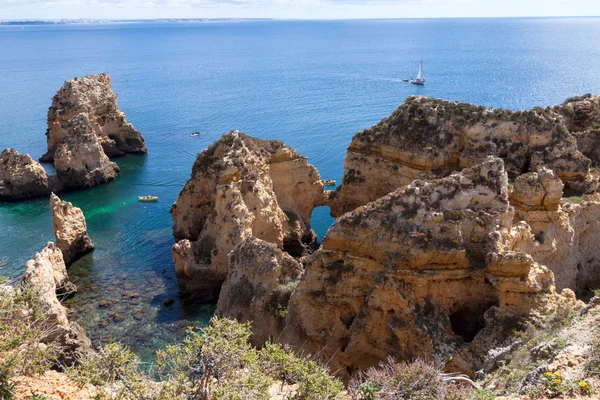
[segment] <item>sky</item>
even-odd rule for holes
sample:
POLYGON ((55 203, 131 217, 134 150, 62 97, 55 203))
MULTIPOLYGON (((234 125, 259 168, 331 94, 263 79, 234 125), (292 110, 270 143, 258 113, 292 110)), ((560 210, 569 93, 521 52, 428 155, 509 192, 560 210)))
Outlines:
POLYGON ((302 19, 401 18, 485 17, 550 16, 600 16, 600 0, 0 0, 0 20, 29 19, 141 19, 164 18, 269 18, 302 19))

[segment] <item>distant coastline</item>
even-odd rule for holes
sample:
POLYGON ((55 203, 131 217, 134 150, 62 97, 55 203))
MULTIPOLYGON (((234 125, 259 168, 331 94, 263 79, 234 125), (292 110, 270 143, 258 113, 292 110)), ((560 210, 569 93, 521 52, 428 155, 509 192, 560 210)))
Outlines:
POLYGON ((0 25, 16 25, 20 26, 27 25, 65 25, 88 24, 98 24, 135 23, 208 23, 231 22, 256 21, 269 21, 273 19, 269 18, 192 18, 188 19, 182 18, 174 18, 172 19, 137 19, 115 20, 102 20, 80 19, 43 20, 10 20, 0 21, 0 25))

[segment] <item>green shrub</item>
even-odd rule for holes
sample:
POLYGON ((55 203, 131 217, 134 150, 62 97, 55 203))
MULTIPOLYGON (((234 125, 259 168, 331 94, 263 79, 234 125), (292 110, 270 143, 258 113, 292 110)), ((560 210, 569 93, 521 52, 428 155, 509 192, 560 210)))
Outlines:
POLYGON ((396 398, 410 400, 443 399, 445 384, 440 370, 435 364, 419 359, 412 362, 397 362, 391 358, 385 363, 381 363, 379 368, 371 368, 350 382, 349 388, 354 398, 364 400, 396 398))
POLYGON ((70 375, 73 381, 82 385, 87 383, 100 386, 113 383, 117 381, 125 379, 133 374, 137 374, 140 361, 138 357, 125 346, 115 343, 105 345, 98 353, 82 359, 80 364, 69 371, 73 372, 70 375))
POLYGON ((21 288, 1 288, 0 293, 0 398, 11 399, 14 394, 14 387, 10 380, 16 376, 30 376, 44 372, 52 366, 56 359, 58 347, 55 343, 45 344, 41 342, 51 333, 52 325, 43 312, 36 300, 37 296, 21 288))
POLYGON ((250 323, 241 324, 233 320, 214 317, 202 332, 190 330, 183 341, 157 352, 156 367, 152 372, 144 370, 138 358, 125 347, 115 344, 105 346, 97 355, 81 360, 81 365, 71 370, 72 379, 80 384, 90 383, 99 386, 102 393, 101 398, 131 400, 137 399, 150 400, 185 400, 189 399, 212 400, 269 400, 269 387, 277 381, 297 384, 296 399, 313 400, 337 400, 344 387, 339 380, 331 377, 324 368, 313 361, 300 359, 289 349, 277 344, 266 344, 260 351, 252 347, 248 341, 251 335, 250 323))

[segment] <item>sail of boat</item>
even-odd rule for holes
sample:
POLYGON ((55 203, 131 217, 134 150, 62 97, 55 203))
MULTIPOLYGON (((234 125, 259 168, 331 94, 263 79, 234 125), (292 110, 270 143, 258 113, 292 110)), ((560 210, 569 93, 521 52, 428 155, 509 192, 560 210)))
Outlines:
POLYGON ((421 61, 419 71, 416 79, 412 79, 411 77, 411 83, 414 83, 412 84, 423 86, 425 82, 425 80, 423 77, 423 63, 421 59, 421 61))

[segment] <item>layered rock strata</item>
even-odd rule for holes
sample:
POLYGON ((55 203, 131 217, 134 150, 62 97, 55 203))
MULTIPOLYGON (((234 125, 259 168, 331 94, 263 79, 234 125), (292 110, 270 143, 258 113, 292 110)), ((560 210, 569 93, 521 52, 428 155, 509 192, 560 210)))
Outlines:
POLYGON ((252 342, 258 345, 278 339, 284 327, 291 293, 295 289, 302 271, 302 265, 288 254, 279 249, 276 245, 256 238, 250 237, 239 243, 231 253, 228 275, 222 287, 219 297, 216 314, 243 322, 253 321, 252 327, 253 333, 252 342))
POLYGON ((376 125, 355 135, 345 157, 343 184, 332 196, 331 207, 332 215, 338 216, 385 195, 417 179, 435 179, 480 163, 488 155, 498 156, 505 161, 506 169, 511 180, 524 173, 533 172, 543 166, 554 171, 568 189, 578 193, 592 193, 597 189, 598 175, 591 167, 591 160, 579 151, 576 137, 570 133, 563 117, 552 110, 537 108, 532 110, 513 112, 508 110, 488 109, 470 104, 418 97, 409 97, 393 114, 376 125))
POLYGON ((250 237, 254 237, 270 243, 294 255, 300 255, 314 247, 316 237, 310 226, 312 210, 326 201, 322 182, 316 169, 294 150, 280 142, 253 138, 233 130, 224 136, 206 150, 199 154, 194 164, 192 174, 171 210, 174 221, 173 230, 177 243, 172 247, 177 277, 184 292, 205 300, 216 299, 228 273, 229 255, 237 244, 250 237))
POLYGON ((56 342, 60 345, 62 350, 60 362, 65 365, 70 365, 75 362, 77 358, 91 352, 91 343, 80 326, 74 322, 68 320, 67 310, 60 302, 57 295, 65 295, 71 293, 75 290, 75 286, 69 282, 67 273, 61 250, 57 248, 50 241, 40 253, 36 253, 32 260, 27 262, 22 280, 23 287, 32 292, 36 297, 41 308, 48 319, 43 329, 47 333, 44 342, 56 342))
POLYGON ((53 217, 54 232, 56 239, 56 245, 62 251, 64 262, 68 265, 78 258, 94 249, 94 245, 91 240, 87 232, 86 220, 81 209, 73 206, 70 202, 62 201, 56 194, 51 194, 50 201, 50 206, 53 217))
POLYGON ((99 140, 94 131, 93 126, 85 114, 80 114, 69 120, 71 133, 58 143, 54 156, 54 165, 58 178, 65 189, 73 190, 96 186, 111 181, 119 175, 120 170, 117 164, 109 160, 102 148, 99 140))
POLYGON ((56 177, 49 177, 43 167, 37 162, 32 159, 28 154, 24 155, 19 154, 16 150, 8 148, 4 150, 0 154, 0 200, 16 200, 34 197, 46 196, 53 190, 59 190, 61 186, 56 177))
POLYGON ((90 122, 93 130, 107 156, 116 157, 127 154, 146 153, 146 146, 141 133, 128 123, 124 115, 117 106, 117 96, 112 89, 110 76, 105 74, 90 75, 66 81, 53 98, 48 113, 48 128, 47 133, 48 151, 40 160, 48 163, 52 161, 61 141, 73 133, 72 119, 82 113, 86 115, 90 122))
POLYGON ((540 293, 553 293, 553 274, 520 249, 535 239, 522 224, 513 225, 514 209, 508 202, 508 176, 501 159, 491 156, 481 164, 439 180, 418 180, 385 196, 340 217, 326 234, 322 248, 309 257, 305 273, 291 297, 283 340, 302 347, 303 351, 316 354, 343 374, 350 374, 356 369, 374 365, 391 355, 398 358, 432 357, 442 360, 479 343, 478 334, 489 322, 490 315, 500 314, 525 315, 535 303, 540 293))

